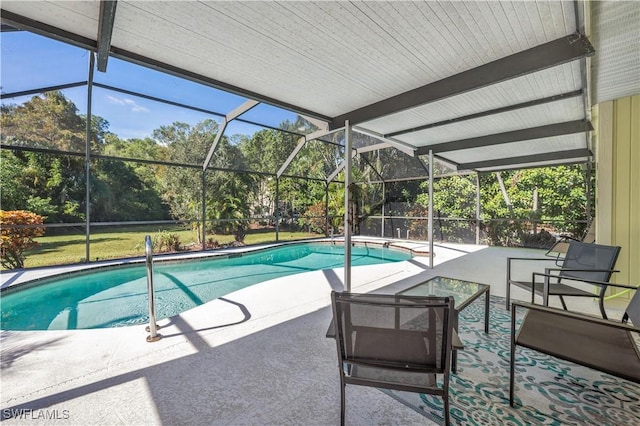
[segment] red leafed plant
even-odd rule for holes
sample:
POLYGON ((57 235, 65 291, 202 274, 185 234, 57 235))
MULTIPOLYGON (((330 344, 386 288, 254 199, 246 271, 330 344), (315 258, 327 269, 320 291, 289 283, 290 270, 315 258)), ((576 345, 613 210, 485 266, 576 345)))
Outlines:
POLYGON ((4 268, 10 269, 23 268, 25 259, 24 252, 29 249, 34 247, 38 244, 33 238, 44 235, 45 229, 36 225, 42 225, 45 218, 32 212, 20 210, 10 211, 0 210, 0 220, 1 236, 0 247, 1 263, 4 268))

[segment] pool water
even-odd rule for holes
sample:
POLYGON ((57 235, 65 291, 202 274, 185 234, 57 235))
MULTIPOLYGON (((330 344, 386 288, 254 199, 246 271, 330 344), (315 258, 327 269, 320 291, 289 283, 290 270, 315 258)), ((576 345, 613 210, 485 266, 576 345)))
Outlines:
MULTIPOLYGON (((111 267, 99 270, 69 275, 13 291, 3 291, 1 298, 1 330, 57 330, 103 328, 148 323, 148 305, 146 267, 142 265, 111 267)), ((199 259, 177 262, 155 262, 154 267, 156 314, 158 319, 172 316, 235 291, 267 280, 309 271, 344 267, 344 248, 340 245, 305 243, 277 247, 230 257, 199 259)), ((403 261, 412 257, 409 253, 393 249, 362 246, 353 246, 352 251, 352 266, 358 266, 403 261)))

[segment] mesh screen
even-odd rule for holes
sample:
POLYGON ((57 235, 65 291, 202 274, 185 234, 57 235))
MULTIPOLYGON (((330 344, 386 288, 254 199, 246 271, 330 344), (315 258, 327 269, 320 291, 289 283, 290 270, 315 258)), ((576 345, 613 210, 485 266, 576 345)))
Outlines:
MULTIPOLYGON (((99 83, 160 98, 174 102, 184 104, 225 115, 245 102, 245 98, 188 80, 148 68, 139 66, 133 63, 111 57, 109 57, 107 72, 94 74, 94 82, 99 83)), ((86 65, 83 72, 86 80, 86 65)))
POLYGON ((358 166, 363 176, 367 176, 372 181, 381 180, 388 181, 402 179, 415 179, 428 177, 428 166, 416 157, 412 157, 398 150, 391 148, 387 148, 368 152, 364 152, 360 154, 360 161, 358 161, 358 166), (365 171, 368 166, 374 170, 373 173, 365 171))
POLYGON ((344 147, 331 143, 318 140, 313 140, 305 143, 286 169, 285 175, 303 176, 311 178, 326 180, 329 175, 334 172, 344 159, 344 147))
MULTIPOLYGON (((2 131, 0 137, 2 144, 70 152, 84 153, 86 148, 86 121, 80 114, 86 114, 87 87, 83 86, 59 91, 52 91, 40 94, 7 99, 2 101, 2 131), (23 105, 26 101, 30 105, 23 105)), ((95 149, 99 142, 94 131, 90 146, 95 149)))
POLYGON ((0 54, 2 66, 0 70, 2 85, 2 93, 12 93, 20 91, 37 89, 72 83, 87 81, 89 65, 89 58, 86 50, 31 33, 27 31, 2 32, 2 48, 0 54))

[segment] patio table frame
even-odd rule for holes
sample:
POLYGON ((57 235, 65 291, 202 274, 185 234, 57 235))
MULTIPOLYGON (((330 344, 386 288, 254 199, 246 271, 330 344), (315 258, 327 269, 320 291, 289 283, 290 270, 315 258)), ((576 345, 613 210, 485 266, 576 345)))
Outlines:
MULTIPOLYGON (((458 335, 459 319, 459 313, 483 295, 485 296, 484 319, 484 333, 489 334, 490 292, 490 286, 485 284, 459 279, 440 276, 436 276, 406 289, 396 293, 397 295, 440 296, 453 296, 455 303, 453 317, 453 328, 458 335), (472 285, 478 286, 477 290, 469 295, 465 294, 466 298, 460 300, 453 284, 472 285)), ((452 372, 457 373, 457 350, 463 348, 454 348, 452 355, 452 372)))

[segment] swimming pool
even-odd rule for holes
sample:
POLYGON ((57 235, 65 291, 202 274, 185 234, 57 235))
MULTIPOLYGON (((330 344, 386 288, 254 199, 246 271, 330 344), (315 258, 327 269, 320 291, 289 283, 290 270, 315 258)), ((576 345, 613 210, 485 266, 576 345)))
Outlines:
MULTIPOLYGON (((4 290, 1 296, 1 330, 60 330, 116 327, 148 323, 148 306, 146 269, 144 265, 113 267, 68 275, 4 290)), ((175 315, 240 289, 268 280, 298 273, 344 267, 344 249, 342 245, 314 243, 302 243, 282 246, 250 252, 173 262, 155 262, 154 267, 154 279, 157 319, 175 315)), ((352 249, 352 266, 359 266, 407 260, 412 256, 408 252, 386 248, 355 245, 352 249)))

